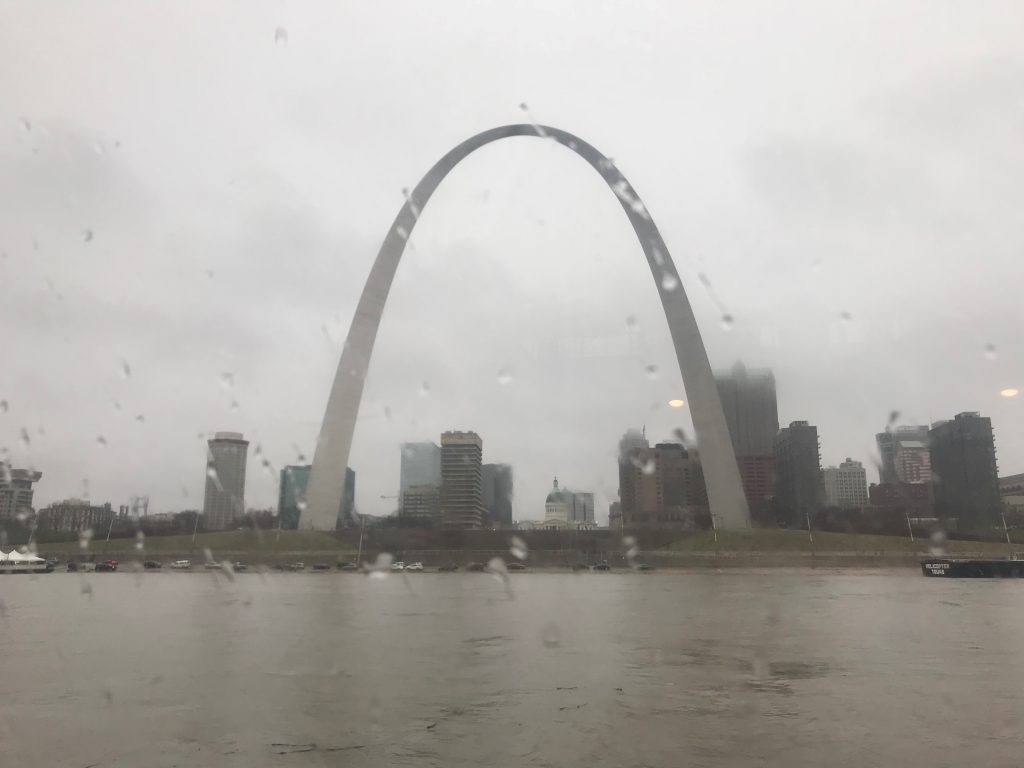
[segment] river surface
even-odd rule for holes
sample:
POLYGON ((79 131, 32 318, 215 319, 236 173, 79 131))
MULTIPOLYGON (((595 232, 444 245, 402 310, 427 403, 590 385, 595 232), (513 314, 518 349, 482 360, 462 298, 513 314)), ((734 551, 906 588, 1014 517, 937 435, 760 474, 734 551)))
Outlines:
POLYGON ((1020 766, 1024 756, 1024 581, 926 579, 912 571, 870 573, 767 570, 717 573, 513 574, 507 587, 487 574, 413 574, 376 580, 356 574, 243 574, 230 581, 209 573, 55 574, 0 578, 0 765, 67 766, 514 766, 1020 766))

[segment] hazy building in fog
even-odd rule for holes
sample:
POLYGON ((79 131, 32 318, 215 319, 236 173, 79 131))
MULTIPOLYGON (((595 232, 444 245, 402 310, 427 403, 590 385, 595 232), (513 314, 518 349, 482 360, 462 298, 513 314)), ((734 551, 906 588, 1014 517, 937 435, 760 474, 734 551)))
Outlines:
POLYGON ((865 507, 869 502, 869 498, 865 468, 861 462, 847 458, 837 467, 828 467, 823 470, 822 475, 825 504, 830 507, 851 508, 865 507))
POLYGON ((507 464, 483 464, 481 471, 481 485, 482 503, 486 512, 485 525, 491 528, 507 528, 512 526, 512 501, 514 492, 512 467, 507 464))
POLYGON ((441 521, 441 486, 432 484, 414 485, 407 488, 402 492, 402 503, 400 511, 400 522, 403 526, 418 527, 437 527, 441 521))
POLYGON ((105 536, 114 518, 115 514, 111 504, 95 505, 87 500, 77 499, 68 499, 51 505, 39 511, 38 520, 39 527, 52 532, 73 533, 92 529, 96 537, 105 536))
POLYGON ((481 476, 482 472, 482 439, 474 432, 447 431, 441 435, 441 514, 444 527, 456 529, 480 528, 486 515, 482 502, 481 476))
POLYGON ((279 526, 284 529, 294 529, 298 528, 301 513, 306 507, 305 497, 311 465, 291 465, 283 468, 280 472, 278 510, 279 526))
POLYGON ((806 525, 807 517, 817 511, 822 501, 820 451, 817 428, 805 421, 794 421, 787 427, 780 430, 774 442, 774 459, 776 478, 773 510, 779 522, 789 527, 800 528, 806 525))
POLYGON ((880 457, 879 480, 880 484, 915 483, 931 483, 931 468, 929 444, 929 428, 925 426, 916 426, 908 425, 876 434, 876 441, 880 457))
POLYGON ((208 446, 203 514, 205 527, 209 530, 221 530, 231 526, 235 518, 243 516, 245 511, 244 496, 248 442, 241 433, 229 432, 218 432, 208 442, 208 446))
POLYGON ((19 514, 30 514, 34 512, 33 501, 33 484, 39 481, 42 475, 40 471, 21 469, 13 469, 8 464, 0 462, 0 522, 18 519, 19 514))
POLYGON ((441 448, 433 442, 409 442, 401 444, 400 493, 412 486, 427 486, 431 485, 441 487, 441 448))
POLYGON ((572 527, 592 527, 595 523, 594 500, 594 494, 591 492, 582 492, 572 491, 573 497, 569 517, 569 522, 572 527))
POLYGON ((1000 523, 1001 502, 993 431, 990 419, 975 412, 965 412, 956 415, 954 419, 933 424, 928 435, 936 514, 945 520, 956 519, 960 530, 987 531, 1000 523))
POLYGON ((702 525, 709 515, 706 489, 698 455, 679 443, 660 443, 651 449, 645 437, 637 438, 642 434, 630 431, 620 443, 619 471, 620 489, 620 506, 617 511, 622 527, 668 527, 689 528, 702 525))
POLYGON ((544 528, 568 528, 573 500, 573 493, 560 487, 556 476, 553 481, 553 487, 546 496, 544 510, 544 528))
POLYGON ((770 501, 774 493, 774 440, 779 428, 775 377, 771 370, 764 369, 748 369, 738 362, 730 372, 718 372, 715 376, 724 413, 736 456, 741 479, 753 521, 764 521, 768 513, 770 501))

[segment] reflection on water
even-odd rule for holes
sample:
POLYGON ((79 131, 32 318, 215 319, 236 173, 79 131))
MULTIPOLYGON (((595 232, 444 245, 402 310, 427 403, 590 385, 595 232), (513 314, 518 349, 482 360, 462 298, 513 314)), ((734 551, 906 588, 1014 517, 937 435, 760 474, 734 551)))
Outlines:
POLYGON ((357 575, 239 575, 233 583, 202 574, 114 574, 92 577, 92 596, 82 596, 80 577, 68 573, 1 581, 6 612, 0 618, 0 764, 116 766, 423 765, 609 765, 1017 765, 1023 752, 1021 693, 1024 688, 1024 584, 1017 582, 932 580, 907 572, 868 574, 769 571, 758 574, 510 574, 515 600, 500 582, 479 574, 429 574, 373 580, 357 575))

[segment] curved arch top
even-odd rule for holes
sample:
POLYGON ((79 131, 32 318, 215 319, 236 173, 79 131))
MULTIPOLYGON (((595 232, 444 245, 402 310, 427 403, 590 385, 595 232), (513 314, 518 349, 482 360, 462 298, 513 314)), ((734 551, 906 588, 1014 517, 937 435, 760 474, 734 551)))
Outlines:
POLYGON ((553 140, 574 152, 594 168, 616 195, 639 240, 659 292, 690 406, 706 483, 711 514, 718 527, 729 529, 750 528, 750 516, 718 391, 694 314, 665 243, 642 201, 612 161, 582 139, 557 128, 531 124, 515 124, 490 129, 465 140, 442 157, 409 194, 382 243, 357 306, 329 396, 314 457, 307 493, 307 507, 300 520, 300 528, 335 530, 345 489, 345 472, 371 353, 389 291, 408 239, 422 209, 446 175, 468 155, 483 146, 504 138, 523 136, 553 140))

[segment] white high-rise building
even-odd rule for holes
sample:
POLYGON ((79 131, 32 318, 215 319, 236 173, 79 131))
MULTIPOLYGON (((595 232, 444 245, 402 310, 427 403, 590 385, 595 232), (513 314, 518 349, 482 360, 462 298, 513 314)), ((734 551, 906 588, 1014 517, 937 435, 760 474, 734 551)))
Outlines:
POLYGON ((828 467, 823 470, 823 476, 826 506, 848 508, 866 506, 869 500, 867 487, 866 472, 861 462, 848 458, 837 467, 828 467))
POLYGON ((244 494, 248 443, 239 432, 217 432, 213 439, 208 440, 207 468, 203 511, 205 527, 210 530, 220 530, 230 527, 235 518, 245 514, 244 494))

